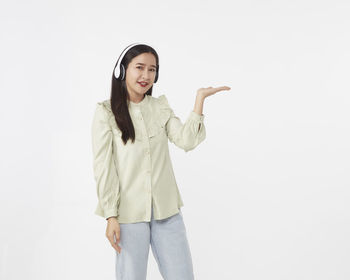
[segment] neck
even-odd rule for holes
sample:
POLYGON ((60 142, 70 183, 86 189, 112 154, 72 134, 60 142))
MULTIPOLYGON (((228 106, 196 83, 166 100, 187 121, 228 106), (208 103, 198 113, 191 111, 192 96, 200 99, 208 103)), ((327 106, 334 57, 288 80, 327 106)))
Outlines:
POLYGON ((141 96, 137 94, 129 94, 129 100, 134 103, 138 103, 142 101, 144 99, 145 95, 146 94, 141 95, 141 96))

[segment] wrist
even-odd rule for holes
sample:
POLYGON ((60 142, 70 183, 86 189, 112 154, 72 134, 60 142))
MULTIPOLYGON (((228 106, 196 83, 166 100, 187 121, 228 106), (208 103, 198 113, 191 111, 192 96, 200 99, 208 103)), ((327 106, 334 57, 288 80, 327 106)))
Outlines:
POLYGON ((196 97, 196 99, 200 101, 204 101, 205 97, 202 92, 197 92, 196 97))

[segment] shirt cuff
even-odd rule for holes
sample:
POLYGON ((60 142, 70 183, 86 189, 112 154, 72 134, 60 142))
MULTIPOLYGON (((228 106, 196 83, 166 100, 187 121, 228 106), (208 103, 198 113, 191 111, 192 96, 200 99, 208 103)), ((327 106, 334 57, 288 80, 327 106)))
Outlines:
POLYGON ((201 115, 193 111, 191 111, 190 114, 190 119, 191 119, 198 122, 203 122, 205 115, 203 114, 201 115))
POLYGON ((107 209, 109 210, 104 210, 104 215, 107 220, 108 218, 113 216, 117 217, 118 215, 118 211, 115 209, 107 209))

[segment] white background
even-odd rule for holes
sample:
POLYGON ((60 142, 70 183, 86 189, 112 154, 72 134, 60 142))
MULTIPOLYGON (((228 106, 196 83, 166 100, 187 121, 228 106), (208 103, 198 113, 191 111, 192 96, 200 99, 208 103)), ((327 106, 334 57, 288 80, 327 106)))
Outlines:
MULTIPOLYGON (((24 279, 43 280, 114 279, 115 252, 105 237, 106 220, 93 214, 97 203, 93 172, 90 128, 96 102, 108 99, 113 68, 121 51, 130 43, 141 42, 154 46, 160 57, 159 81, 154 86, 153 96, 166 95, 175 113, 184 121, 193 108, 196 90, 201 87, 230 85, 231 90, 220 92, 205 99, 204 110, 207 139, 194 150, 186 153, 169 142, 177 181, 185 204, 182 209, 192 254, 196 280, 266 279, 271 280, 350 279, 350 189, 350 109, 350 5, 348 1, 127 1, 21 1, 2 2, 0 11, 1 45, 1 183, 0 278, 5 280, 24 279)), ((148 279, 162 279, 150 249, 148 279)))

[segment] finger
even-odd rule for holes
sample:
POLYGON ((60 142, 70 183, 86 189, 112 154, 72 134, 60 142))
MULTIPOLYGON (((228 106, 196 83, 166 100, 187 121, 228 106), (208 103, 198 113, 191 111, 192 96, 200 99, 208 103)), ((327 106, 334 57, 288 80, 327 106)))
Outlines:
POLYGON ((112 246, 119 254, 121 252, 121 248, 119 244, 116 244, 120 242, 115 242, 117 243, 112 244, 112 246))
POLYGON ((120 242, 117 240, 116 242, 114 239, 114 234, 110 235, 112 234, 108 234, 106 235, 109 241, 111 246, 120 253, 121 248, 119 248, 121 247, 116 244, 120 242))
POLYGON ((226 90, 230 90, 230 88, 225 86, 224 87, 220 87, 216 88, 214 92, 216 93, 217 92, 226 90))
POLYGON ((115 241, 112 246, 114 246, 112 247, 116 249, 114 250, 117 250, 120 254, 121 250, 121 247, 119 246, 120 240, 120 231, 116 231, 115 234, 115 241))
POLYGON ((217 89, 222 90, 230 90, 231 88, 227 86, 220 86, 222 87, 218 87, 217 89))

